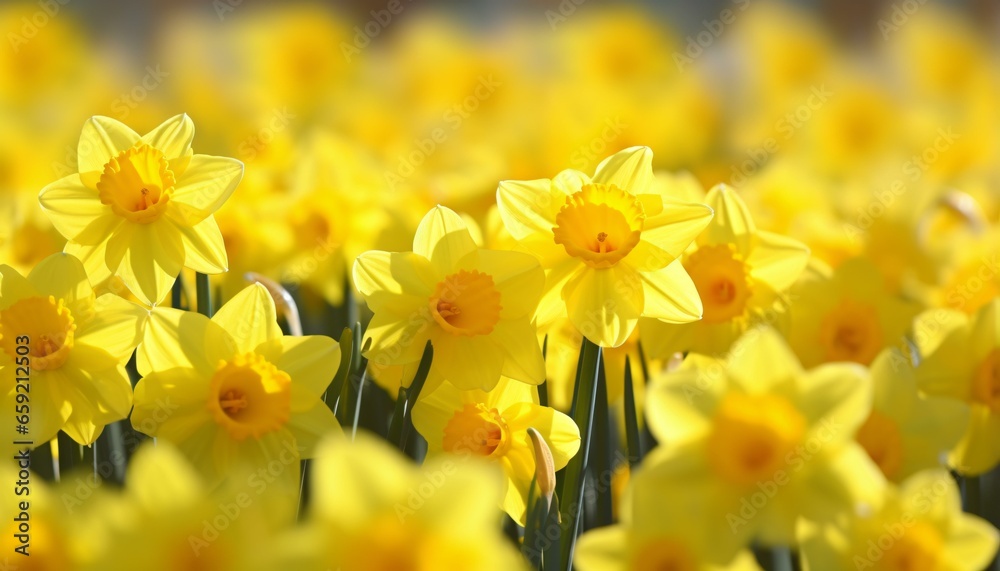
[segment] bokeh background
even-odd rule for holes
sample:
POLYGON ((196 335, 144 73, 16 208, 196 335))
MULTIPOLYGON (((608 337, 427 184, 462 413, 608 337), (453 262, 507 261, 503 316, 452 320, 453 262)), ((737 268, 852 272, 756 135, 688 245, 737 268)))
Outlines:
POLYGON ((97 114, 114 117, 142 133, 177 113, 188 112, 197 126, 195 152, 237 157, 246 163, 244 182, 218 215, 233 270, 216 280, 226 298, 243 286, 244 271, 259 272, 301 289, 302 295, 340 307, 349 263, 366 249, 406 250, 413 228, 426 209, 439 202, 468 215, 491 246, 505 242, 494 206, 497 181, 550 177, 565 167, 591 171, 603 157, 632 144, 652 147, 656 168, 673 174, 680 189, 695 194, 721 181, 733 185, 751 205, 760 226, 804 240, 818 259, 832 266, 859 254, 874 259, 895 291, 931 304, 960 274, 964 254, 999 220, 997 2, 861 1, 768 2, 761 0, 690 2, 609 3, 592 0, 493 2, 374 1, 328 4, 224 0, 147 2, 51 0, 3 3, 0 9, 0 130, 0 258, 24 273, 63 244, 36 205, 39 188, 75 170, 76 141, 85 118, 97 114))

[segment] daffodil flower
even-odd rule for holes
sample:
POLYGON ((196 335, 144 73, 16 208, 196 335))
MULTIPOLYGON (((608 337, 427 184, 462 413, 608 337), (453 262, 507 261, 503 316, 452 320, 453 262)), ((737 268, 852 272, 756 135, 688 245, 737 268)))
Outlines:
POLYGON ((959 399, 924 395, 918 391, 915 370, 909 359, 900 349, 890 348, 882 352, 873 362, 870 369, 874 392, 872 412, 856 433, 856 439, 889 480, 899 482, 922 470, 941 467, 948 454, 962 437, 970 417, 969 407, 959 399))
POLYGON ((498 208, 506 228, 522 248, 538 257, 546 273, 545 293, 539 304, 537 323, 542 328, 567 315, 584 336, 596 344, 614 348, 627 341, 641 315, 672 323, 688 323, 702 317, 702 305, 694 284, 680 263, 675 263, 687 247, 712 218, 712 210, 705 205, 677 202, 657 191, 652 170, 652 151, 646 147, 631 147, 607 158, 599 165, 593 178, 576 170, 564 170, 551 180, 501 181, 497 193, 498 208))
POLYGON ((503 378, 492 391, 486 392, 480 390, 460 391, 447 381, 432 392, 420 397, 412 412, 414 426, 427 441, 429 452, 479 456, 500 463, 505 475, 503 508, 514 520, 524 524, 529 490, 535 471, 535 461, 527 428, 535 428, 549 445, 555 470, 563 469, 581 446, 579 429, 571 418, 551 408, 540 406, 536 390, 533 386, 503 378))
POLYGON ((38 264, 25 279, 8 265, 0 266, 0 368, 4 398, 4 417, 9 423, 2 429, 14 438, 5 438, 4 447, 14 440, 28 440, 39 446, 54 437, 62 429, 77 442, 88 445, 94 442, 106 424, 126 417, 132 405, 131 384, 124 367, 139 342, 145 309, 111 294, 96 297, 80 261, 68 254, 54 254, 38 264), (14 434, 14 412, 20 409, 25 414, 27 433, 14 434))
POLYGON ((725 361, 690 354, 678 371, 661 376, 647 392, 647 423, 661 445, 643 464, 648 477, 656 478, 662 488, 684 489, 690 509, 708 511, 720 522, 723 531, 716 533, 718 551, 733 555, 754 536, 768 544, 793 545, 796 520, 800 517, 828 521, 854 505, 862 490, 884 480, 878 470, 852 438, 871 408, 872 389, 863 366, 835 362, 805 372, 782 338, 772 328, 752 328, 735 345, 725 361))
POLYGON ((741 334, 772 311, 780 294, 789 288, 805 268, 809 258, 809 249, 800 242, 774 233, 758 230, 744 201, 727 185, 717 185, 706 196, 706 202, 716 213, 708 227, 697 237, 694 247, 683 256, 683 266, 694 282, 704 308, 703 320, 681 325, 669 325, 645 319, 640 335, 650 355, 666 359, 675 352, 691 351, 714 356, 723 356, 741 334))
POLYGON ((885 347, 904 347, 904 335, 910 328, 913 319, 920 311, 920 306, 890 294, 882 276, 871 262, 863 258, 856 258, 839 265, 831 275, 822 270, 797 284, 791 290, 790 321, 788 341, 806 368, 826 362, 849 361, 868 366, 885 347))
POLYGON ((43 188, 39 195, 40 204, 58 231, 68 240, 65 250, 81 259, 93 283, 100 283, 113 275, 119 276, 134 295, 148 305, 162 302, 183 266, 208 274, 226 272, 228 263, 222 236, 212 214, 232 195, 243 174, 243 164, 235 159, 193 154, 194 125, 187 115, 177 115, 141 137, 122 123, 106 117, 94 116, 84 124, 78 147, 78 173, 67 176, 43 188))
POLYGON ((500 470, 473 457, 462 463, 446 458, 431 459, 418 468, 380 440, 360 431, 353 442, 330 439, 320 444, 314 466, 314 482, 321 483, 314 491, 312 508, 308 520, 278 547, 284 552, 279 563, 271 568, 319 571, 338 569, 354 571, 376 571, 404 569, 416 571, 520 571, 526 568, 524 560, 502 535, 497 525, 496 506, 501 496, 500 470))
POLYGON ((718 548, 717 535, 728 532, 723 521, 714 518, 715 514, 699 508, 697 498, 692 496, 683 487, 665 487, 655 478, 646 477, 644 471, 639 469, 628 494, 619 524, 592 530, 580 536, 574 556, 574 568, 583 571, 651 571, 665 569, 700 571, 760 571, 752 552, 742 548, 735 554, 718 548))
POLYGON ((915 335, 923 359, 917 369, 918 387, 927 394, 961 399, 971 405, 971 418, 964 435, 953 452, 950 461, 951 465, 962 473, 977 475, 989 470, 1000 462, 1000 297, 980 308, 971 318, 963 312, 942 309, 930 310, 920 316, 914 325, 915 335))
POLYGON ((931 570, 941 569, 969 571, 986 569, 1000 546, 997 530, 985 520, 962 512, 960 495, 954 480, 945 469, 922 471, 905 480, 899 488, 888 486, 861 510, 834 524, 815 526, 802 522, 799 527, 801 551, 805 566, 814 571, 837 571, 842 569, 931 570))
POLYGON ((293 479, 298 472, 299 458, 310 458, 320 437, 340 429, 333 414, 321 399, 338 366, 340 349, 336 341, 324 336, 283 336, 276 319, 274 302, 263 285, 253 284, 222 306, 212 319, 196 313, 166 308, 154 308, 137 353, 137 368, 143 377, 135 387, 135 408, 130 419, 136 430, 173 442, 210 479, 220 477, 240 464, 256 467, 283 466, 282 473, 293 479))
POLYGON ((354 282, 374 313, 365 333, 369 365, 380 369, 419 362, 427 339, 432 341, 434 356, 428 380, 430 388, 446 378, 460 388, 489 390, 495 386, 502 375, 533 384, 544 381, 544 364, 532 320, 545 277, 533 256, 518 252, 485 250, 477 247, 462 218, 447 208, 439 206, 427 213, 418 227, 413 242, 413 252, 397 253, 370 251, 358 257, 354 266, 354 282))

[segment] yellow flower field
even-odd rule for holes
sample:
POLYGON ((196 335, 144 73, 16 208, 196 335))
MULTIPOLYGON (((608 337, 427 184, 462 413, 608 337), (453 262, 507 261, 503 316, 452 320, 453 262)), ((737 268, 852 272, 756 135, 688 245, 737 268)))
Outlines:
POLYGON ((790 0, 453 2, 398 0, 354 2, 91 2, 11 0, 0 9, 0 359, 0 571, 517 571, 1000 571, 1000 5, 990 2, 921 0, 812 2, 790 0))

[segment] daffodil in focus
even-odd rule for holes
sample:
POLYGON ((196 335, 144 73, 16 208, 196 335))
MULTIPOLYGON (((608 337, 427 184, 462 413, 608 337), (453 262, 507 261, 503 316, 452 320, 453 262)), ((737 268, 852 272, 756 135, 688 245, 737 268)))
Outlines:
POLYGON ((70 255, 61 253, 50 256, 37 265, 26 278, 6 265, 0 266, 0 365, 6 419, 4 447, 14 440, 28 440, 39 446, 63 430, 77 442, 88 445, 94 442, 106 424, 126 417, 132 405, 132 389, 124 367, 140 339, 144 308, 110 294, 96 297, 80 261, 70 255), (28 413, 27 433, 15 433, 15 413, 20 405, 20 413, 28 413))
POLYGON ((340 359, 339 345, 327 336, 284 337, 276 321, 275 304, 264 286, 254 283, 221 307, 212 319, 196 313, 166 308, 153 309, 137 355, 137 369, 144 376, 135 387, 135 406, 130 420, 136 430, 173 443, 212 481, 240 466, 268 467, 275 463, 287 467, 279 472, 290 479, 297 477, 300 458, 310 458, 319 439, 330 432, 341 432, 333 414, 321 399, 332 379, 340 359))
POLYGON ((380 571, 404 569, 414 571, 519 571, 525 568, 523 560, 502 534, 497 524, 497 505, 502 497, 500 471, 471 457, 466 463, 444 458, 428 461, 421 468, 413 465, 383 442, 361 432, 353 442, 342 439, 329 439, 320 445, 313 474, 313 508, 307 523, 282 543, 283 556, 274 568, 319 571, 338 569, 345 571, 380 571))
POLYGON ((702 307, 695 285, 680 263, 674 263, 712 218, 712 210, 704 205, 674 201, 654 184, 651 149, 633 146, 603 160, 592 177, 575 170, 564 170, 552 179, 500 182, 496 197, 505 227, 521 247, 537 256, 546 272, 545 291, 536 317, 540 328, 559 318, 567 316, 588 340, 605 347, 616 347, 628 340, 641 315, 672 323, 686 323, 701 319, 702 307))
POLYGON ((889 571, 976 571, 987 568, 1000 543, 996 529, 982 519, 962 512, 959 490, 947 471, 939 469, 919 472, 902 483, 899 488, 888 486, 873 502, 841 524, 820 526, 800 525, 801 550, 805 567, 813 571, 838 571, 844 569, 873 569, 889 571))
POLYGON ((784 236, 757 229, 743 200, 727 185, 717 185, 708 194, 705 201, 715 210, 715 216, 705 230, 698 236, 694 247, 683 256, 683 266, 694 282, 704 308, 702 321, 680 325, 666 324, 650 320, 643 321, 641 333, 645 348, 651 356, 666 358, 678 351, 689 351, 718 356, 723 355, 740 335, 756 322, 777 311, 778 296, 789 288, 805 268, 809 258, 809 250, 804 244, 784 236))
POLYGON ((957 399, 921 395, 918 391, 915 370, 908 357, 898 348, 890 348, 882 352, 873 362, 870 369, 874 392, 872 411, 857 433, 856 438, 889 481, 900 482, 920 470, 941 467, 946 463, 948 453, 962 437, 969 418, 969 407, 957 399))
POLYGON ((116 274, 141 301, 151 305, 163 300, 183 266, 208 274, 226 272, 228 263, 222 236, 212 214, 231 196, 242 176, 243 164, 235 159, 193 154, 194 125, 187 115, 177 115, 141 137, 125 125, 110 118, 95 115, 84 124, 78 147, 78 171, 44 187, 39 195, 40 203, 55 227, 68 241, 65 251, 81 258, 93 283, 99 283, 116 274))
POLYGON ((414 426, 427 441, 429 451, 487 458, 500 464, 505 474, 503 509, 517 522, 524 525, 529 489, 535 474, 535 461, 527 428, 535 428, 546 441, 551 451, 555 470, 561 470, 579 450, 580 436, 578 427, 571 418, 551 408, 539 406, 536 387, 504 378, 489 393, 480 390, 462 391, 445 382, 431 393, 421 396, 412 412, 414 426))
POLYGON ((930 310, 919 317, 914 327, 922 359, 917 369, 918 387, 927 394, 961 399, 971 405, 971 418, 964 435, 951 456, 950 465, 964 474, 978 475, 991 469, 1000 461, 1000 298, 996 298, 970 317, 963 313, 944 309, 930 310))
POLYGON ((812 367, 826 362, 849 361, 868 366, 885 347, 904 347, 903 335, 910 329, 913 318, 920 312, 920 306, 889 293, 882 276, 874 265, 865 258, 856 258, 841 264, 832 274, 820 269, 801 280, 792 290, 791 318, 788 336, 789 343, 805 367, 812 367))
POLYGON ((723 520, 713 518, 713 514, 699 508, 696 500, 682 489, 664 487, 654 478, 648 478, 640 471, 626 497, 626 503, 621 523, 589 531, 579 538, 574 558, 574 568, 584 571, 651 571, 663 569, 693 571, 756 571, 760 569, 750 550, 741 549, 734 556, 717 548, 716 536, 729 533, 723 520))
POLYGON ((864 367, 847 363, 830 364, 805 371, 777 332, 769 328, 753 328, 738 341, 725 361, 690 354, 678 371, 661 376, 647 392, 647 423, 658 442, 664 443, 642 464, 647 477, 655 478, 661 488, 684 489, 690 508, 711 513, 721 527, 714 534, 720 556, 732 556, 753 537, 766 544, 793 545, 796 520, 801 517, 827 522, 853 506, 862 490, 882 480, 878 470, 852 438, 871 409, 872 389, 864 367))
POLYGON ((532 256, 518 252, 478 249, 462 218, 448 208, 438 206, 428 212, 419 225, 413 240, 413 252, 397 253, 370 251, 358 257, 354 266, 354 281, 374 315, 364 335, 371 342, 366 354, 372 366, 378 368, 415 363, 420 360, 427 339, 433 343, 434 356, 428 381, 430 387, 446 379, 462 389, 492 389, 503 375, 526 383, 539 384, 544 380, 544 364, 532 321, 545 276, 532 256))
POLYGON ((275 517, 262 493, 272 484, 259 475, 239 472, 232 474, 243 487, 211 487, 175 447, 161 441, 155 446, 150 443, 141 447, 130 461, 124 489, 117 493, 101 490, 102 494, 86 500, 95 504, 92 508, 98 515, 92 523, 102 538, 96 558, 80 568, 86 571, 125 571, 139 569, 154 571, 204 570, 229 571, 263 569, 257 565, 268 539, 266 520, 275 517))

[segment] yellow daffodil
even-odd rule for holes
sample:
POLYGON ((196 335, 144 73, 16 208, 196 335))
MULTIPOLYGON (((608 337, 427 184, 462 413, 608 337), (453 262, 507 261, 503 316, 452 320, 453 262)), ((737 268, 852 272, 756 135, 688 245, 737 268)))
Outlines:
POLYGON ((555 470, 563 469, 580 447, 580 430, 571 418, 551 408, 539 406, 536 388, 504 377, 491 392, 458 390, 450 383, 444 383, 431 393, 421 395, 412 412, 414 426, 427 441, 429 452, 442 452, 464 456, 480 456, 501 464, 505 475, 503 509, 515 520, 524 525, 529 489, 535 474, 535 461, 527 428, 535 428, 546 441, 551 451, 555 470))
MULTIPOLYGON (((126 417, 132 405, 132 389, 124 367, 140 339, 142 322, 146 312, 140 307, 108 293, 96 298, 80 261, 67 254, 54 254, 37 265, 25 279, 6 264, 0 267, 0 370, 3 374, 4 416, 9 422, 3 431, 15 440, 30 440, 36 446, 44 443, 63 430, 79 443, 88 445, 94 442, 106 424, 126 417), (27 420, 27 433, 15 434, 15 412, 20 406, 27 420), (17 394, 29 395, 28 402, 17 394)), ((3 446, 8 446, 12 439, 5 436, 3 446)))
MULTIPOLYGON (((269 527, 281 529, 272 519, 289 524, 291 520, 272 508, 265 495, 275 480, 267 474, 237 472, 231 475, 235 481, 218 488, 211 487, 172 444, 161 442, 155 446, 148 444, 141 447, 130 461, 124 490, 113 495, 109 493, 88 500, 99 513, 96 523, 106 538, 98 556, 81 568, 86 571, 122 571, 142 568, 152 571, 201 570, 237 571, 259 569, 255 564, 267 546, 269 527)), ((290 515, 294 516, 295 503, 291 503, 290 515)))
POLYGON ((937 305, 960 311, 972 315, 1000 295, 1000 225, 986 230, 982 235, 962 239, 954 240, 953 252, 949 259, 946 277, 942 286, 937 293, 937 305))
POLYGON ((545 291, 536 317, 541 328, 566 315, 586 338, 602 346, 617 347, 626 341, 642 315, 671 323, 684 323, 699 320, 703 308, 692 280, 677 260, 685 249, 712 218, 712 210, 701 204, 673 202, 670 197, 656 192, 652 168, 652 151, 645 147, 631 147, 607 158, 599 165, 593 178, 579 171, 565 170, 551 180, 501 181, 497 194, 500 213, 507 229, 523 248, 537 256, 546 272, 545 291))
POLYGON ((414 236, 413 252, 397 253, 370 251, 358 257, 354 266, 354 282, 374 313, 364 336, 372 343, 366 353, 373 367, 402 365, 419 361, 427 339, 433 343, 434 356, 428 382, 433 385, 446 378, 460 388, 490 390, 503 376, 537 385, 544 380, 544 362, 531 320, 544 282, 544 275, 534 258, 524 253, 478 249, 461 216, 439 205, 423 218, 414 236))
POLYGON ((825 362, 848 361, 869 365, 885 347, 904 347, 903 335, 910 329, 913 318, 920 312, 920 305, 902 300, 889 293, 877 268, 866 259, 858 258, 844 263, 830 274, 822 269, 809 274, 792 289, 788 341, 805 367, 813 367, 825 362))
POLYGON ((679 569, 695 571, 756 571, 760 569, 750 550, 739 550, 736 555, 719 551, 715 537, 729 533, 725 520, 712 518, 714 514, 699 508, 687 491, 681 488, 669 488, 640 471, 633 481, 633 486, 626 498, 626 507, 620 524, 589 531, 579 538, 574 558, 574 568, 584 571, 650 571, 662 569, 679 569))
POLYGON ((809 249, 799 242, 783 236, 757 229, 743 200, 727 185, 718 185, 707 194, 706 201, 716 213, 709 226, 698 237, 693 248, 682 257, 684 267, 693 280, 704 307, 704 315, 701 321, 681 325, 665 324, 650 320, 642 321, 641 337, 650 356, 666 358, 678 351, 691 351, 718 356, 724 354, 733 342, 756 321, 766 318, 766 311, 776 311, 774 306, 781 293, 791 286, 809 261, 809 249))
POLYGON ((873 504, 856 513, 840 525, 800 526, 801 550, 805 567, 813 571, 838 571, 844 569, 873 569, 891 571, 937 570, 974 571, 987 568, 1000 543, 996 529, 980 518, 962 513, 960 494, 953 479, 944 469, 921 471, 902 483, 899 488, 889 485, 873 504))
POLYGON ((916 338, 922 358, 916 373, 920 389, 930 395, 950 397, 960 399, 971 405, 971 418, 963 437, 954 451, 950 460, 951 465, 962 473, 977 475, 989 470, 1000 461, 1000 298, 996 298, 970 317, 963 313, 943 309, 931 310, 920 316, 914 326, 916 338))
POLYGON ((337 569, 345 571, 377 571, 403 569, 415 571, 518 571, 524 568, 523 560, 501 534, 497 525, 496 506, 502 496, 499 471, 483 465, 475 457, 462 462, 451 458, 438 458, 417 469, 384 443, 360 432, 355 441, 328 440, 321 444, 315 464, 312 513, 305 526, 283 543, 284 556, 275 568, 314 571, 337 569))
POLYGON ((921 470, 940 467, 945 464, 948 453, 962 437, 969 418, 968 406, 956 399, 925 396, 918 393, 915 371, 910 361, 899 348, 889 348, 880 353, 871 365, 871 375, 874 391, 872 411, 857 433, 856 438, 888 480, 899 482, 921 470))
POLYGON ((186 115, 177 115, 141 137, 122 123, 106 117, 94 116, 84 124, 78 147, 78 173, 67 176, 43 188, 38 199, 56 228, 68 241, 65 251, 81 258, 93 283, 99 283, 117 274, 138 298, 149 305, 159 303, 166 295, 183 266, 208 274, 225 272, 228 264, 221 233, 212 215, 231 195, 242 177, 243 164, 235 159, 192 154, 191 146, 195 126, 186 115))
POLYGON ((339 344, 326 336, 284 337, 276 321, 275 304, 264 286, 254 283, 222 306, 211 320, 200 314, 167 308, 154 308, 137 354, 137 368, 143 377, 135 387, 135 408, 130 419, 136 430, 174 443, 211 479, 219 478, 241 463, 255 468, 295 458, 294 467, 283 472, 293 479, 298 472, 298 459, 310 457, 320 436, 340 431, 335 416, 321 399, 339 364, 339 344))
POLYGON ((770 328, 754 328, 736 343, 725 361, 690 354, 678 371, 660 377, 647 393, 647 423, 661 445, 644 463, 642 468, 664 488, 684 489, 690 509, 708 511, 724 529, 713 534, 720 557, 732 556, 754 536, 766 544, 794 545, 795 522, 800 516, 825 522, 852 508, 860 489, 882 480, 878 470, 852 438, 870 411, 872 390, 863 366, 836 362, 805 372, 781 337, 770 328))

